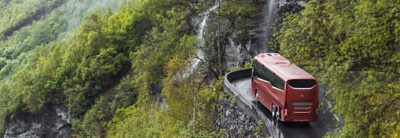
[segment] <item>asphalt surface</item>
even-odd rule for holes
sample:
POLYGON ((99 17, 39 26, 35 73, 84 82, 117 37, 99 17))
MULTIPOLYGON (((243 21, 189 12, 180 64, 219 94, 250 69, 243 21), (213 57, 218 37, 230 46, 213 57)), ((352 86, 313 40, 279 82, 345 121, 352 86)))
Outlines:
MULTIPOLYGON (((332 112, 330 112, 327 99, 325 101, 325 93, 326 91, 324 87, 320 85, 319 97, 320 103, 318 117, 319 115, 319 120, 315 122, 305 123, 285 123, 274 120, 271 116, 271 112, 261 105, 257 104, 255 97, 251 93, 251 78, 244 78, 230 82, 235 89, 233 89, 237 92, 232 92, 239 96, 241 100, 245 100, 244 103, 249 103, 253 105, 247 106, 247 108, 254 108, 247 111, 252 111, 256 116, 255 118, 263 121, 264 125, 263 132, 268 136, 280 138, 286 137, 290 138, 294 137, 295 138, 313 138, 318 137, 316 138, 322 137, 329 132, 334 132, 336 128, 335 122, 335 118, 332 112)), ((241 106, 244 107, 246 108, 246 106, 241 106)))

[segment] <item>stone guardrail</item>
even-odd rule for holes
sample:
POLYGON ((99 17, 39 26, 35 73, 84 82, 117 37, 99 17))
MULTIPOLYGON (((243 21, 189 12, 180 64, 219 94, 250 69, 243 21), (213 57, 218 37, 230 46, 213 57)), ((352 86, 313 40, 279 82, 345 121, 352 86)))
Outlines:
POLYGON ((231 83, 241 79, 249 78, 251 77, 251 73, 252 69, 242 69, 244 70, 239 70, 230 72, 225 75, 224 82, 225 91, 227 91, 234 95, 239 101, 241 103, 251 108, 252 109, 254 108, 252 103, 251 102, 246 100, 241 96, 238 94, 239 90, 237 90, 237 87, 236 87, 231 83))

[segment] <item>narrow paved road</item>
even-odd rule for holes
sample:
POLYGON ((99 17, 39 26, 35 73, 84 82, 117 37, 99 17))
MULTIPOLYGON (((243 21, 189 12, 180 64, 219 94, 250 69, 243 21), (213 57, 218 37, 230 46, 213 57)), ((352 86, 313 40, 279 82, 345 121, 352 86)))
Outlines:
POLYGON ((272 119, 271 118, 271 112, 261 105, 256 106, 256 101, 255 97, 251 93, 251 81, 249 77, 244 79, 237 80, 231 83, 236 89, 238 94, 244 99, 253 104, 257 113, 258 118, 264 121, 265 127, 263 131, 264 133, 273 137, 286 137, 305 138, 309 138, 322 137, 328 132, 333 132, 336 128, 333 114, 329 111, 327 102, 325 99, 325 88, 322 86, 320 86, 319 99, 320 97, 320 104, 319 119, 317 122, 305 123, 286 123, 278 122, 272 119))

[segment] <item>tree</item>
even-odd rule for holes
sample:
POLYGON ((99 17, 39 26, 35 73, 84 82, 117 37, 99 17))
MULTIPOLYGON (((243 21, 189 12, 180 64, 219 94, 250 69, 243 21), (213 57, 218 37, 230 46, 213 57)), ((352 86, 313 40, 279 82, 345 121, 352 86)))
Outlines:
POLYGON ((308 2, 306 8, 301 13, 288 15, 285 20, 278 36, 281 52, 287 57, 297 64, 305 65, 305 68, 316 74, 319 79, 324 81, 333 91, 330 97, 335 101, 335 111, 342 115, 346 121, 338 136, 387 136, 394 135, 400 120, 396 118, 397 114, 388 110, 399 107, 399 98, 392 95, 398 95, 399 91, 395 86, 400 82, 399 77, 399 43, 398 39, 400 27, 399 25, 399 3, 395 2, 389 3, 383 0, 376 1, 312 1, 308 2))

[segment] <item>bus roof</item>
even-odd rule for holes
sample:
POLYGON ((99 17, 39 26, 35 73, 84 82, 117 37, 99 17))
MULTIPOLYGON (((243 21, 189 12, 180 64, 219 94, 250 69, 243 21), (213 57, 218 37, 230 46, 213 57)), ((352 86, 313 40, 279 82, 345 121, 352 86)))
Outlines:
POLYGON ((315 80, 315 78, 301 68, 296 65, 291 63, 290 61, 279 54, 277 53, 261 53, 254 58, 258 61, 273 72, 286 81, 288 80, 297 79, 311 79, 315 80))

